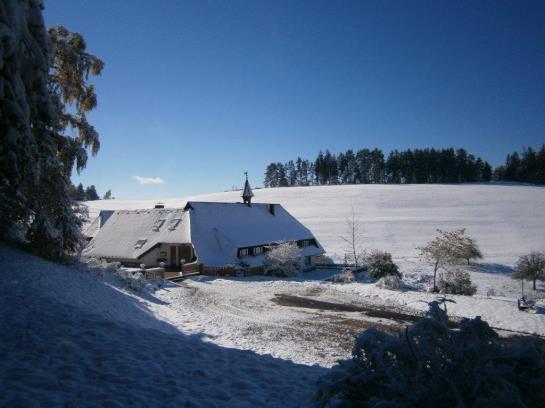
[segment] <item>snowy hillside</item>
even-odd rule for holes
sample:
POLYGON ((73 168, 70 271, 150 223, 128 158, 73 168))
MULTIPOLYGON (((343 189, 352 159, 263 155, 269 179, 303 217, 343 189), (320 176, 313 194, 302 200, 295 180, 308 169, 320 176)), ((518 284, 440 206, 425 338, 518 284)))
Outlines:
MULTIPOLYGON (((0 245, 0 266, 3 282, 0 286, 0 406, 13 407, 53 406, 120 407, 124 406, 157 407, 245 407, 266 406, 277 407, 310 406, 316 380, 326 369, 317 366, 311 367, 253 352, 221 347, 210 342, 201 334, 183 334, 163 319, 169 315, 167 304, 150 293, 136 294, 124 289, 122 284, 112 276, 102 276, 99 270, 75 269, 57 265, 0 245)), ((166 292, 179 288, 166 287, 166 292)))
MULTIPOLYGON (((338 238, 346 232, 345 221, 353 208, 363 227, 366 247, 390 251, 397 261, 412 261, 417 254, 416 247, 424 244, 433 238, 436 229, 467 228, 467 233, 477 239, 485 258, 484 262, 512 266, 521 253, 545 248, 545 188, 532 186, 491 184, 469 184, 465 185, 357 185, 279 188, 254 190, 254 202, 279 203, 313 231, 331 257, 341 260, 343 252, 342 241, 338 238)), ((117 200, 88 202, 92 215, 96 215, 100 209, 126 209, 151 208, 159 201, 170 207, 182 207, 186 200, 241 202, 240 192, 226 192, 191 197, 149 200, 117 200)))

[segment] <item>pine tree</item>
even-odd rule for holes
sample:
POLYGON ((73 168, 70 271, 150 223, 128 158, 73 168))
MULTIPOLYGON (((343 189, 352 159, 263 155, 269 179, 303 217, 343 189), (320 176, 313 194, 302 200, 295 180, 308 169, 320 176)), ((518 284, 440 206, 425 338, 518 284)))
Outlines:
POLYGON ((86 197, 85 190, 81 182, 77 187, 76 201, 85 201, 86 197))
POLYGON ((112 193, 110 189, 104 194, 103 199, 106 200, 110 200, 112 197, 112 193))
POLYGON ((492 169, 491 165, 487 162, 485 162, 482 169, 481 174, 481 179, 484 181, 491 181, 492 177, 492 169))
POLYGON ((9 238, 11 229, 17 226, 26 229, 28 241, 37 252, 50 258, 59 258, 69 251, 77 251, 82 243, 79 221, 73 212, 69 195, 70 175, 73 165, 80 171, 85 166, 88 147, 94 155, 99 149, 98 135, 85 118, 85 113, 97 106, 93 87, 85 83, 89 74, 98 75, 104 64, 95 57, 85 52, 85 42, 79 34, 74 34, 61 27, 51 29, 47 34, 43 21, 41 1, 33 0, 23 1, 5 0, 0 5, 0 22, 3 47, 0 58, 0 74, 2 86, 2 113, 0 121, 0 173, 3 177, 0 183, 0 236, 9 238), (74 137, 65 136, 64 132, 69 125, 78 134, 74 137))
POLYGON ((97 194, 96 189, 94 185, 90 185, 92 186, 88 186, 85 191, 85 200, 88 201, 92 201, 97 200, 99 199, 99 195, 97 194))
POLYGON ((289 186, 293 186, 297 185, 297 174, 295 164, 292 159, 285 164, 285 168, 287 180, 289 186))

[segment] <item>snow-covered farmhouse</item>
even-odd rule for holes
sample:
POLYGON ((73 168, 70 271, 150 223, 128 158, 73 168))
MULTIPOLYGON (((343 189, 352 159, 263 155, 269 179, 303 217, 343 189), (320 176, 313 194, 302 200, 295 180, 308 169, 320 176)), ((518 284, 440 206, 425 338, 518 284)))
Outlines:
POLYGON ((102 212, 96 221, 94 235, 84 251, 84 255, 104 259, 108 261, 118 261, 127 266, 157 266, 163 261, 168 268, 178 269, 183 261, 187 270, 197 268, 202 272, 216 268, 231 266, 246 268, 257 268, 262 265, 266 251, 272 245, 281 241, 297 242, 301 255, 301 265, 304 270, 314 268, 316 256, 323 254, 324 250, 308 228, 303 225, 279 204, 251 204, 251 196, 246 195, 243 203, 197 202, 189 201, 183 209, 172 209, 160 208, 137 210, 124 210, 102 212))

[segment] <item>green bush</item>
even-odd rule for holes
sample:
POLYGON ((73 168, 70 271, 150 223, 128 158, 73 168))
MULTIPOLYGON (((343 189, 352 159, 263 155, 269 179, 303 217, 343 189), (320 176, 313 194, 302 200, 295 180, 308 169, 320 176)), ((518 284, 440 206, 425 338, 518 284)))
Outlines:
POLYGON ((367 267, 367 275, 372 278, 377 280, 383 277, 393 275, 401 278, 402 276, 397 266, 393 261, 390 253, 382 251, 374 251, 367 255, 365 259, 367 267))
POLYGON ((476 286, 472 284, 470 276, 468 272, 461 270, 457 270, 453 271, 448 271, 445 273, 440 274, 439 282, 437 286, 440 293, 453 294, 466 295, 471 296, 476 293, 476 286))

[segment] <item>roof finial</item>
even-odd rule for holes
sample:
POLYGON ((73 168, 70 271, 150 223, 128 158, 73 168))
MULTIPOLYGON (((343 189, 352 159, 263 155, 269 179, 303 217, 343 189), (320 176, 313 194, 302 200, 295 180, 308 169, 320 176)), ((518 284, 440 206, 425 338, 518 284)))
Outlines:
POLYGON ((249 206, 251 206, 251 200, 254 195, 250 186, 248 179, 248 171, 244 172, 244 173, 246 177, 245 183, 242 195, 243 201, 243 202, 249 206))

